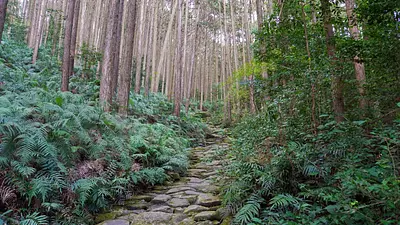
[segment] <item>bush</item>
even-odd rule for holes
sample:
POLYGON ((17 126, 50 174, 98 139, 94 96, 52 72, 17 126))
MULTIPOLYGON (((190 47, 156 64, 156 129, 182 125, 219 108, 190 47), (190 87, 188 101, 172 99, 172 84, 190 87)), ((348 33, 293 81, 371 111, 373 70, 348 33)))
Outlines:
POLYGON ((172 104, 163 97, 155 94, 149 98, 133 95, 131 101, 131 116, 123 119, 117 115, 102 112, 98 104, 98 99, 92 95, 98 89, 94 82, 81 80, 74 76, 72 85, 76 90, 76 94, 58 92, 61 77, 58 63, 53 63, 54 59, 46 54, 34 65, 29 64, 30 52, 26 47, 17 43, 2 44, 0 68, 0 169, 0 212, 6 212, 0 216, 2 220, 12 221, 11 217, 23 222, 20 224, 46 224, 53 222, 64 224, 90 223, 90 215, 106 208, 117 199, 124 197, 127 193, 149 186, 163 183, 168 177, 167 173, 171 171, 185 173, 188 166, 187 148, 192 144, 191 139, 202 140, 204 126, 199 120, 188 115, 181 120, 170 116, 172 104))
MULTIPOLYGON (((325 123, 319 126, 317 137, 303 129, 296 129, 292 126, 280 127, 276 109, 271 107, 259 115, 245 118, 236 126, 233 132, 235 138, 231 154, 232 162, 227 174, 233 180, 224 192, 224 202, 235 216, 234 224, 396 224, 400 215, 397 209, 400 207, 400 183, 398 179, 400 162, 400 121, 389 127, 382 126, 369 131, 365 129, 366 121, 347 122, 342 124, 331 123, 330 118, 325 118, 325 123), (281 139, 283 133, 286 140, 281 139)), ((293 123, 288 119, 287 124, 293 123)))

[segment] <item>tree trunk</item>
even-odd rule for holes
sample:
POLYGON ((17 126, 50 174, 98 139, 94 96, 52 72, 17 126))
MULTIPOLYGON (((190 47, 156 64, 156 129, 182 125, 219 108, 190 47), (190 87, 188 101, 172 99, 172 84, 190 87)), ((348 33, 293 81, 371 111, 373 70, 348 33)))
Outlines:
MULTIPOLYGON (((359 108, 361 109, 365 109, 368 103, 367 104, 366 95, 365 97, 366 93, 364 86, 366 83, 366 79, 365 68, 364 64, 360 58, 358 57, 360 56, 355 56, 353 60, 355 71, 355 77, 357 81, 358 85, 358 91, 360 96, 359 103, 359 108)), ((353 0, 346 0, 345 4, 346 6, 346 11, 349 23, 350 32, 353 39, 357 41, 360 40, 360 32, 358 27, 356 14, 354 12, 355 1, 353 0)))
POLYGON ((138 34, 139 34, 138 39, 138 44, 136 62, 136 66, 135 85, 135 93, 139 94, 140 92, 141 84, 142 64, 142 56, 143 50, 142 43, 144 38, 145 40, 144 33, 145 19, 144 15, 146 11, 146 7, 147 1, 142 1, 141 4, 141 12, 140 14, 138 34))
POLYGON ((36 21, 37 26, 36 26, 34 47, 32 59, 32 64, 35 64, 38 57, 39 48, 41 44, 43 26, 44 26, 46 10, 47 6, 47 0, 44 0, 43 2, 39 4, 38 14, 39 13, 38 18, 37 16, 38 21, 36 21))
POLYGON ((187 99, 185 105, 186 113, 190 112, 189 111, 192 86, 194 74, 194 69, 196 61, 195 59, 198 43, 198 39, 197 35, 199 27, 198 23, 200 15, 201 6, 199 5, 197 10, 195 28, 192 40, 192 49, 190 66, 188 82, 187 87, 187 99))
POLYGON ((70 60, 72 32, 74 16, 75 5, 76 1, 75 0, 71 0, 68 5, 68 9, 66 23, 65 27, 64 48, 63 59, 62 74, 62 78, 61 91, 65 92, 69 90, 69 78, 70 60))
POLYGON ((121 39, 122 30, 123 22, 124 4, 124 0, 120 0, 120 2, 118 12, 118 18, 116 22, 115 20, 115 28, 116 32, 114 40, 115 40, 113 53, 114 54, 113 59, 113 70, 112 85, 111 83, 112 89, 112 95, 114 95, 116 91, 117 87, 119 72, 120 57, 121 39))
MULTIPOLYGON (((323 18, 324 28, 326 35, 326 43, 327 47, 328 55, 331 59, 332 67, 335 67, 337 59, 335 55, 336 50, 334 33, 333 28, 331 14, 330 4, 329 0, 321 0, 321 7, 323 18)), ((343 82, 341 76, 337 75, 333 68, 331 72, 332 74, 332 86, 333 108, 334 114, 336 122, 340 123, 344 121, 344 115, 345 109, 344 105, 343 88, 343 82)))
POLYGON ((174 114, 175 116, 180 117, 181 96, 181 92, 182 72, 182 64, 181 66, 182 60, 181 50, 182 48, 182 0, 178 0, 177 27, 177 63, 176 68, 177 66, 177 71, 175 79, 174 101, 174 114))
MULTIPOLYGON (((172 11, 168 26, 164 41, 160 55, 160 57, 157 68, 156 73, 157 75, 156 80, 156 84, 159 82, 160 75, 163 63, 164 63, 164 59, 166 52, 167 44, 169 40, 171 32, 172 32, 172 28, 175 16, 176 10, 178 3, 179 0, 175 0, 175 2, 172 11)), ((153 92, 158 92, 158 86, 159 85, 155 85, 155 90, 154 88, 153 92)))
POLYGON ((156 83, 156 75, 157 77, 156 68, 157 50, 158 32, 158 18, 159 4, 157 0, 155 4, 156 10, 155 8, 155 13, 154 18, 155 16, 154 26, 153 37, 152 56, 152 74, 151 91, 154 91, 156 88, 155 89, 156 85, 158 90, 159 83, 156 83))
POLYGON ((71 41, 70 47, 71 45, 70 54, 70 62, 69 75, 72 76, 74 72, 74 66, 76 49, 77 35, 79 18, 80 8, 80 0, 76 0, 75 5, 73 24, 73 25, 71 41))
POLYGON ((8 0, 0 0, 0 43, 2 39, 2 35, 4 28, 6 15, 8 0))
MULTIPOLYGON (((119 107, 119 114, 126 116, 128 108, 129 98, 131 83, 132 72, 133 58, 133 51, 135 35, 136 21, 135 19, 126 19, 127 26, 125 31, 123 48, 122 49, 121 65, 120 72, 118 87, 118 94, 117 99, 119 107)), ((130 0, 128 3, 128 9, 127 18, 136 18, 136 0, 130 0)))
MULTIPOLYGON (((154 28, 155 24, 154 25, 155 20, 155 16, 151 16, 151 21, 149 21, 149 28, 147 31, 147 37, 145 47, 145 52, 146 50, 145 57, 145 76, 144 93, 146 97, 149 96, 150 82, 150 77, 151 75, 150 70, 151 60, 152 44, 154 28)), ((155 15, 155 11, 156 3, 154 0, 152 3, 153 8, 151 9, 152 15, 155 15)))
POLYGON ((115 48, 115 44, 116 40, 115 40, 117 29, 115 29, 115 25, 118 20, 118 15, 120 3, 120 0, 111 1, 109 5, 109 18, 106 31, 107 32, 103 57, 102 75, 101 79, 100 88, 100 103, 102 106, 103 110, 107 112, 111 111, 111 107, 113 94, 112 89, 112 82, 115 70, 114 69, 114 61, 115 53, 114 55, 115 48))

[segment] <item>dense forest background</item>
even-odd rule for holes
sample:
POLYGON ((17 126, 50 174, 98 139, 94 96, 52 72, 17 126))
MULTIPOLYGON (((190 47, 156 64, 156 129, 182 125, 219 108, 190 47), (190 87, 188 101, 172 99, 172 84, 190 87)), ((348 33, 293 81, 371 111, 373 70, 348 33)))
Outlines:
POLYGON ((203 122, 229 128, 232 148, 224 153, 231 163, 224 172, 229 181, 222 192, 227 216, 231 216, 233 224, 397 224, 400 219, 400 181, 400 2, 396 0, 215 0, 112 0, 0 0, 0 150, 0 224, 6 221, 23 224, 90 224, 94 214, 103 210, 129 191, 164 183, 174 174, 184 175, 188 167, 188 148, 203 141, 208 129, 203 122))

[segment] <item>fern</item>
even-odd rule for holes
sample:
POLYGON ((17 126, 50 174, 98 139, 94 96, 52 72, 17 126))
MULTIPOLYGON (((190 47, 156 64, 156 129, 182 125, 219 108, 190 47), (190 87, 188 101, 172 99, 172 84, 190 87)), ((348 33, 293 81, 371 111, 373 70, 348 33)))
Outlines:
POLYGON ((34 212, 34 213, 27 215, 21 222, 20 220, 20 225, 44 225, 48 224, 47 216, 43 215, 41 215, 37 212, 34 212))
POLYGON ((244 225, 252 223, 255 219, 259 217, 261 208, 261 205, 264 201, 262 197, 256 194, 254 194, 248 199, 244 205, 235 216, 233 223, 235 224, 244 225))
POLYGON ((284 210, 292 208, 299 209, 300 204, 299 203, 299 199, 292 196, 293 195, 287 194, 280 194, 276 196, 275 196, 271 199, 269 203, 270 205, 270 209, 273 210, 284 210))

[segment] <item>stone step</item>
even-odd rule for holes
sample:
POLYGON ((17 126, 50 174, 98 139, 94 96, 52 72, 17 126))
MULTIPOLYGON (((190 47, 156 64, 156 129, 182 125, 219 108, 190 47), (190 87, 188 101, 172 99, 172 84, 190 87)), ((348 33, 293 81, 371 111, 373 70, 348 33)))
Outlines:
MULTIPOLYGON (((205 146, 192 149, 190 157, 191 164, 187 172, 187 177, 171 179, 167 185, 157 186, 151 189, 148 193, 140 195, 132 196, 123 203, 122 207, 112 212, 112 217, 109 217, 107 221, 99 224, 103 225, 214 225, 221 224, 222 216, 221 200, 219 196, 220 187, 225 182, 221 182, 220 177, 223 173, 219 173, 228 164, 221 155, 217 155, 217 150, 229 148, 229 146, 220 134, 222 130, 216 129, 210 137, 204 142, 205 146)), ((173 172, 169 175, 173 177, 173 172)))

